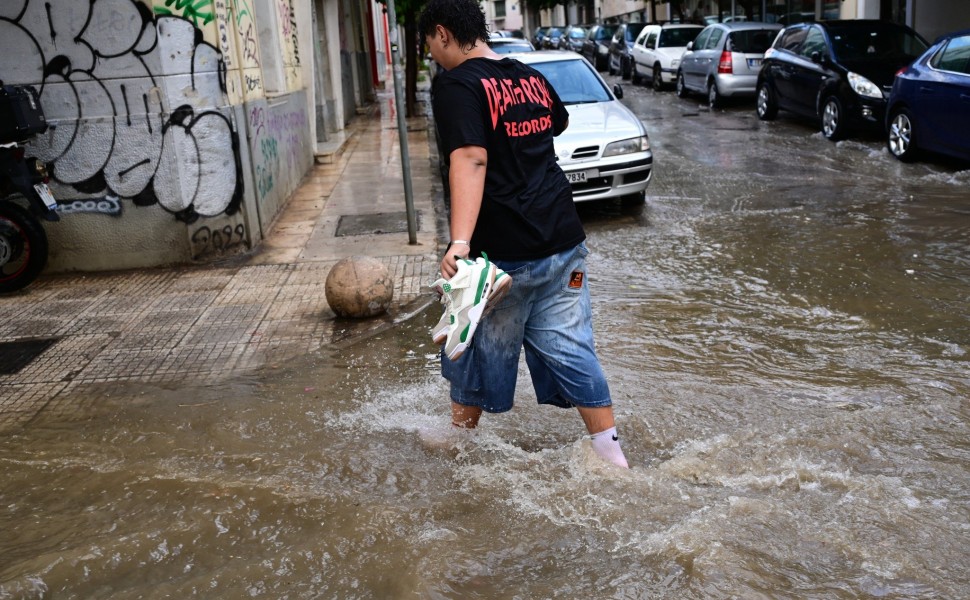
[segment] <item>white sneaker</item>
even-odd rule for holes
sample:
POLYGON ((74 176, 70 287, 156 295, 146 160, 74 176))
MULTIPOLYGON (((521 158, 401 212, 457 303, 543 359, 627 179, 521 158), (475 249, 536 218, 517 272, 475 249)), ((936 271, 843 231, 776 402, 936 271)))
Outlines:
POLYGON ((433 340, 438 344, 445 343, 445 354, 452 360, 457 360, 469 347, 477 326, 487 309, 491 309, 507 292, 511 286, 511 277, 488 260, 485 254, 474 261, 467 259, 459 259, 457 273, 449 280, 439 279, 432 285, 443 293, 441 300, 445 306, 443 315, 432 331, 433 340))

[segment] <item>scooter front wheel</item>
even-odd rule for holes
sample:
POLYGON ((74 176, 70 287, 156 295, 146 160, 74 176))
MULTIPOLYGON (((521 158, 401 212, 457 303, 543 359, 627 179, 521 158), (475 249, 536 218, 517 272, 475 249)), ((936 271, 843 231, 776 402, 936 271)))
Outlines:
POLYGON ((7 200, 0 199, 0 293, 12 292, 23 288, 36 279, 46 265, 48 254, 48 239, 40 221, 27 210, 19 205, 7 200))

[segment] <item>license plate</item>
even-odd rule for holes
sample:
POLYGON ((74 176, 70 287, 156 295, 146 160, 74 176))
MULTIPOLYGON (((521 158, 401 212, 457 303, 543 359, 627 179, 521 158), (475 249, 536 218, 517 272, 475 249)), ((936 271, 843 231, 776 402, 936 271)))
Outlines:
POLYGON ((54 210, 56 209, 57 203, 48 186, 46 183, 39 183, 34 185, 35 190, 49 209, 54 210))
POLYGON ((754 68, 759 68, 762 64, 762 59, 747 59, 747 63, 749 67, 754 68))
POLYGON ((568 180, 571 184, 576 183, 582 183, 587 181, 587 171, 580 171, 578 172, 567 172, 566 175, 568 180))

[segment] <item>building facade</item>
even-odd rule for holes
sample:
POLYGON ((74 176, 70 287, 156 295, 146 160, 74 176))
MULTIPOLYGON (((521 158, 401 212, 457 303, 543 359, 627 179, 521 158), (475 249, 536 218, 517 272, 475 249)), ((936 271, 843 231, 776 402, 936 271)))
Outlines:
POLYGON ((970 28, 970 11, 966 0, 690 0, 670 1, 648 0, 589 0, 589 2, 571 2, 546 10, 526 9, 523 18, 528 36, 537 27, 541 26, 596 22, 663 22, 672 21, 702 23, 737 18, 770 22, 790 23, 808 18, 817 19, 884 19, 909 25, 930 41, 943 34, 963 28, 970 28))
POLYGON ((28 152, 48 162, 61 221, 45 224, 51 247, 48 271, 117 269, 190 263, 248 249, 259 242, 312 165, 317 151, 339 135, 361 105, 371 101, 384 73, 376 61, 386 59, 386 18, 371 0, 7 0, 0 5, 0 77, 5 84, 28 84, 37 88, 50 129, 30 142, 28 152))

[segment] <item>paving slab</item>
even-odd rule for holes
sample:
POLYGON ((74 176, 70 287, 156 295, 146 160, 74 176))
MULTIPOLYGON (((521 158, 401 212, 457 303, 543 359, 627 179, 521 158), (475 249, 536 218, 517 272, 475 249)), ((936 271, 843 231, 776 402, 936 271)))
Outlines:
POLYGON ((414 245, 407 231, 403 179, 396 119, 391 112, 393 91, 378 91, 378 101, 357 117, 347 131, 329 144, 292 196, 259 248, 228 263, 104 273, 45 275, 19 293, 0 296, 0 348, 35 345, 36 354, 0 372, 0 431, 22 425, 41 415, 67 418, 80 411, 76 398, 90 398, 92 389, 110 393, 110 386, 125 382, 214 384, 229 381, 248 371, 281 362, 328 345, 345 344, 408 319, 433 301, 428 285, 436 276, 441 242, 441 187, 433 171, 434 148, 429 147, 429 116, 423 115, 407 120, 414 206, 419 222, 414 245), (387 267, 395 284, 392 304, 385 315, 358 321, 337 318, 326 301, 325 277, 339 259, 356 255, 376 257, 387 267))

